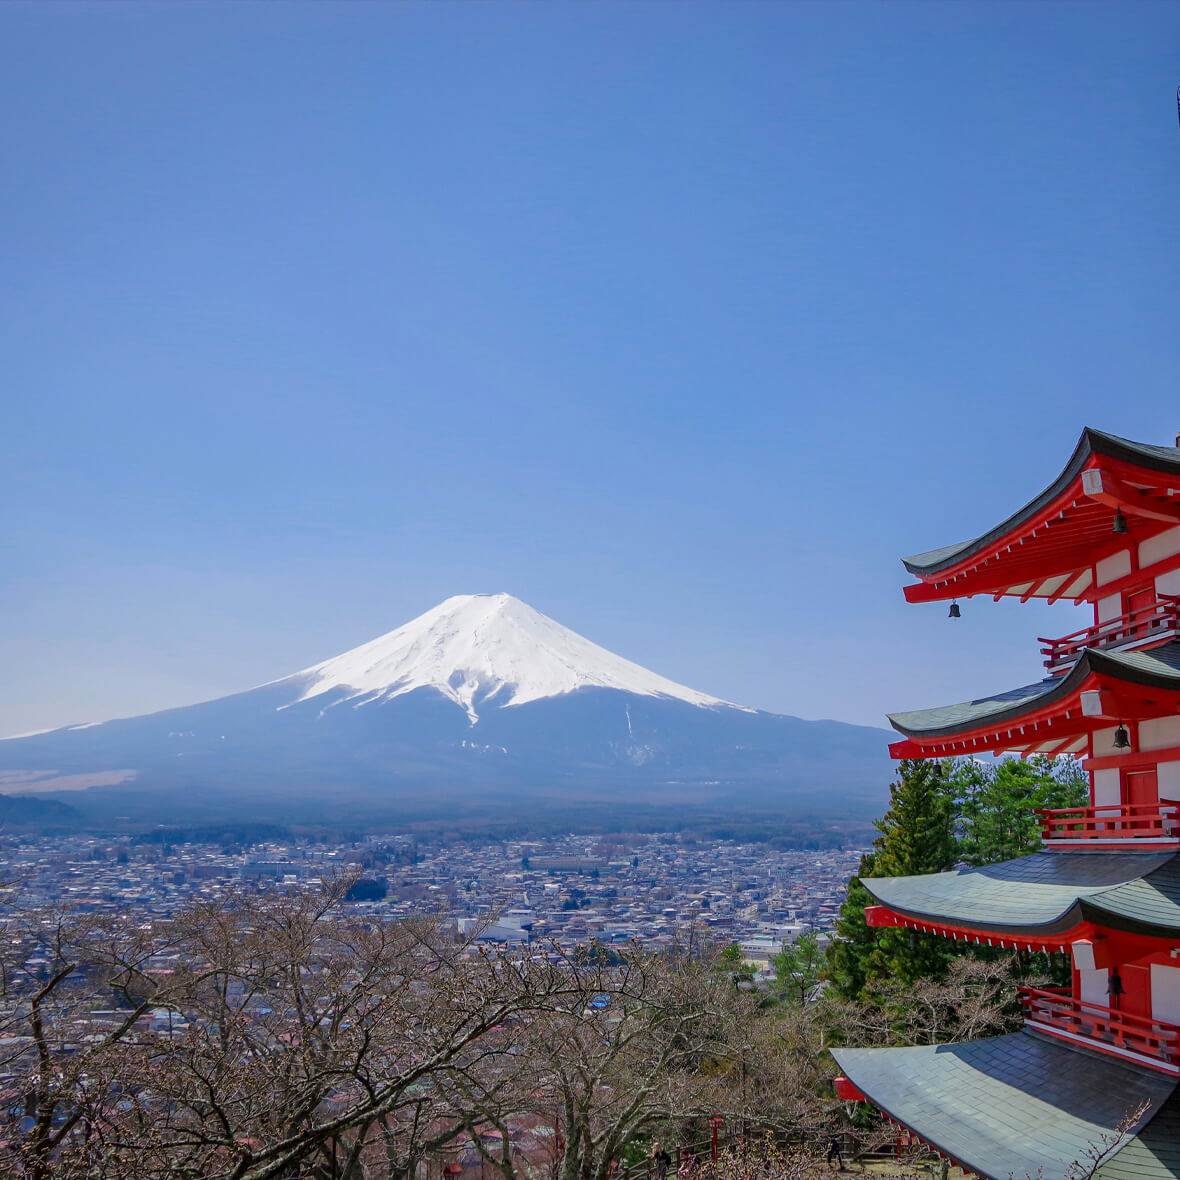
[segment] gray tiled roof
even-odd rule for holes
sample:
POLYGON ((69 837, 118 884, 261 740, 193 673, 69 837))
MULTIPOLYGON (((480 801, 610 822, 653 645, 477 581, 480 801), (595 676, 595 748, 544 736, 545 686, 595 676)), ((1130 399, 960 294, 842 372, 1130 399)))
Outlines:
POLYGON ((934 1146, 989 1180, 1043 1176, 1043 1180, 1063 1180, 1074 1160, 1087 1161, 1086 1153, 1144 1101, 1151 1104, 1136 1128, 1140 1131, 1158 1113, 1165 1121, 1154 1136, 1147 1133, 1123 1147, 1101 1173, 1103 1180, 1155 1180, 1180 1175, 1166 1160, 1171 1151, 1165 1144, 1175 1119, 1169 1102, 1177 1079, 1027 1032, 961 1044, 897 1048, 832 1050, 839 1067, 871 1101, 934 1146))
POLYGON ((903 563, 910 572, 919 576, 933 574, 993 542, 1030 517, 1061 494, 1078 474, 1092 454, 1101 454, 1124 460, 1152 470, 1180 473, 1180 449, 1133 442, 1090 428, 1085 428, 1067 465, 1055 481, 1039 495, 1003 522, 979 537, 904 558, 903 563))
MULTIPOLYGON (((1175 853, 1074 853, 1049 851, 989 866, 912 876, 866 878, 862 881, 877 901, 910 916, 1003 931, 1039 930, 1047 932, 1072 925, 1079 919, 1073 911, 1081 898, 1091 898, 1136 882, 1177 858, 1175 853)), ((1171 916, 1180 927, 1180 907, 1171 916)))
POLYGON ((1096 1180, 1163 1180, 1180 1176, 1180 1096, 1175 1093, 1144 1128, 1096 1172, 1096 1180))
POLYGON ((919 710, 888 714, 888 720, 895 729, 908 736, 956 731, 971 728, 991 717, 1010 714, 1015 710, 1026 711, 1046 698, 1046 704, 1053 690, 1062 688, 1063 677, 1051 677, 1032 684, 974 700, 919 710))
POLYGON ((1081 903, 1082 912, 1087 919, 1117 927, 1143 933, 1163 930, 1180 931, 1180 856, 1173 856, 1167 863, 1149 873, 1104 892, 1092 895, 1081 903))
POLYGON ((1118 674, 1127 679, 1133 679, 1137 674, 1148 679, 1148 683, 1154 683, 1160 678, 1166 678, 1172 675, 1180 676, 1180 642, 1175 641, 1144 650, 1126 651, 1094 651, 1087 653, 1093 666, 1098 670, 1105 670, 1107 665, 1118 667, 1118 674))
POLYGON ((1180 854, 1169 852, 1072 852, 1046 851, 994 865, 914 876, 863 878, 863 884, 878 902, 909 917, 1002 934, 1055 934, 1086 920, 1115 928, 1144 933, 1180 932, 1180 854))
POLYGON ((1002 725, 1069 695, 1094 671, 1115 679, 1180 691, 1180 640, 1175 640, 1144 651, 1114 652, 1087 650, 1068 673, 994 695, 964 702, 889 715, 888 719, 896 730, 906 736, 947 736, 987 724, 1002 725))

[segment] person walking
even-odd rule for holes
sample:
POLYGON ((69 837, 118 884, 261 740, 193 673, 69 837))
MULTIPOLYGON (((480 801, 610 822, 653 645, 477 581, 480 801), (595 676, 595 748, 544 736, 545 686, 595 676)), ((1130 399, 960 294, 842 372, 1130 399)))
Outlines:
POLYGON ((671 1155, 664 1149, 661 1142, 657 1140, 652 1143, 651 1160, 651 1174, 654 1180, 666 1180, 672 1161, 671 1155))
POLYGON ((841 1145, 838 1137, 834 1135, 828 1140, 826 1160, 829 1167, 834 1161, 838 1171, 844 1171, 841 1149, 841 1145))

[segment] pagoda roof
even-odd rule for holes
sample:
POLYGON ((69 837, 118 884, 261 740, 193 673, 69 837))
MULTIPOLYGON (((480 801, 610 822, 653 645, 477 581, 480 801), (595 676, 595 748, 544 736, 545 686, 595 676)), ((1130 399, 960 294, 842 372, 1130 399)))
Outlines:
POLYGON ((1180 1177, 1180 1105, 1175 1096, 1177 1080, 1155 1071, 1137 1068, 1098 1053, 1025 1031, 1005 1036, 957 1044, 892 1048, 832 1049, 841 1070, 868 1099, 931 1146, 987 1180, 1007 1180, 1011 1177, 1040 1176, 1045 1180, 1065 1180, 1077 1160, 1087 1165, 1091 1148, 1102 1148, 1126 1117, 1145 1102, 1149 1106, 1132 1129, 1132 1136, 1096 1174, 1101 1180, 1159 1180, 1180 1177))
POLYGON ((1067 464, 1055 481, 1011 516, 976 538, 902 558, 905 568, 923 581, 905 589, 908 600, 917 601, 985 594, 1082 599, 1093 596, 1092 571, 1094 555, 1111 546, 1111 518, 1116 507, 1135 520, 1136 541, 1180 523, 1180 448, 1139 443, 1086 427, 1067 464), (1095 469, 1103 475, 1084 479, 1082 474, 1095 469))
MULTIPOLYGON (((996 730, 1010 723, 1024 723, 1036 715, 1049 719, 1058 705, 1057 712, 1065 711, 1071 699, 1092 683, 1120 684, 1140 689, 1180 692, 1180 639, 1150 649, 1125 651, 1085 650, 1067 674, 1050 677, 1001 693, 964 702, 887 715, 892 727, 909 738, 924 739, 961 735, 980 730, 996 730)), ((1073 732, 1082 733, 1102 722, 1093 720, 1103 714, 1082 715, 1081 704, 1076 705, 1077 720, 1073 732)), ((1032 738, 1009 745, 999 741, 990 744, 999 750, 1031 745, 1032 738)), ((1129 700, 1120 707, 1120 715, 1127 720, 1137 716, 1129 700)), ((1058 728, 1055 736, 1064 737, 1068 731, 1058 728)), ((1040 740, 1052 745, 1048 732, 1040 740)), ((1104 723, 1115 724, 1117 717, 1104 723)))
POLYGON ((1078 852, 1044 851, 997 864, 912 876, 862 878, 862 883, 877 902, 919 926, 926 924, 1002 937, 1015 935, 1022 941, 1056 940, 1085 923, 1146 935, 1169 936, 1180 932, 1180 854, 1173 852, 1078 852))
POLYGON ((1180 1095, 1174 1094, 1157 1113, 1113 1158, 1096 1172, 1096 1180, 1158 1180, 1180 1177, 1180 1095))
POLYGON ((1018 718, 1033 706, 1040 707, 1069 694, 1063 690, 1065 680, 1059 677, 1051 677, 997 694, 968 701, 911 711, 888 714, 888 719, 895 730, 907 736, 942 736, 976 728, 984 723, 1018 718))

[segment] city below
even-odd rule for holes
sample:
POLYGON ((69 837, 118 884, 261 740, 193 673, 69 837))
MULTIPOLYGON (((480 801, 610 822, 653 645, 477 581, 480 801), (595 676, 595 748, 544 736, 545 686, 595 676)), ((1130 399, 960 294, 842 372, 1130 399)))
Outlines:
POLYGON ((776 850, 767 846, 663 833, 598 837, 570 835, 552 840, 443 844, 396 833, 345 843, 278 841, 255 844, 145 842, 144 837, 25 837, 9 834, 0 839, 0 874, 25 886, 31 903, 67 903, 84 913, 141 913, 145 920, 165 920, 194 899, 210 899, 241 890, 294 891, 319 888, 324 877, 356 876, 350 906, 386 921, 427 913, 455 921, 458 933, 508 945, 554 943, 568 948, 594 940, 606 944, 633 943, 655 950, 692 938, 741 946, 746 959, 758 965, 809 930, 830 931, 862 850, 776 850))

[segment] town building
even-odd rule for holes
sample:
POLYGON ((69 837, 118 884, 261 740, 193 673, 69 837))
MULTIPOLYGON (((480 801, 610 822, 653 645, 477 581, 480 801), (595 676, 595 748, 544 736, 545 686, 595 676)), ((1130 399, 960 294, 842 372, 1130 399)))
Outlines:
POLYGON ((865 912, 870 926, 899 927, 988 946, 1066 952, 1073 962, 1069 989, 1022 989, 1023 1031, 963 1044, 837 1051, 840 1096, 872 1102, 899 1126, 969 1172, 994 1180, 1030 1176, 1053 1180, 1081 1173, 1111 1180, 1180 1178, 1180 675, 1180 447, 1139 444, 1087 429, 1060 476, 1035 499, 980 537, 904 560, 918 581, 904 589, 909 602, 946 601, 957 618, 960 600, 982 596, 1071 601, 1093 606, 1093 624, 1068 636, 1041 640, 1046 674, 1034 683, 992 696, 890 717, 901 738, 890 750, 899 759, 1047 754, 1079 757, 1092 785, 1089 806, 1041 813, 1042 850, 1006 863, 914 877, 864 879, 875 904, 865 912))

